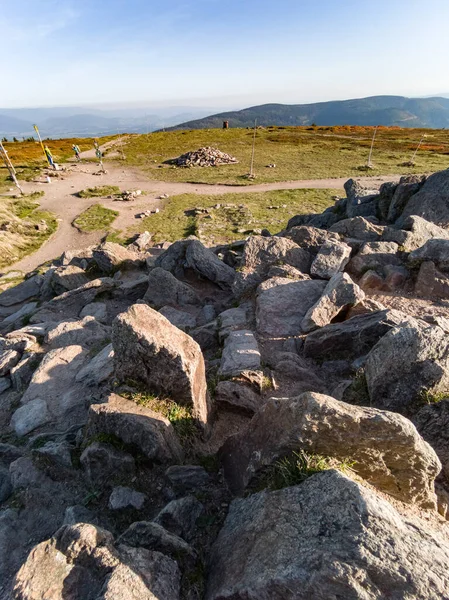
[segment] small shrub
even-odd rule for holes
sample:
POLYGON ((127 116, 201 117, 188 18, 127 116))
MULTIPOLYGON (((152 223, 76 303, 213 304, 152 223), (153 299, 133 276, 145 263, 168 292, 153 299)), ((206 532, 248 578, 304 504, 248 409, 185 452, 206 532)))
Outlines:
POLYGON ((422 403, 427 404, 433 404, 449 398, 449 391, 439 392, 434 392, 425 389, 421 392, 420 397, 422 403))

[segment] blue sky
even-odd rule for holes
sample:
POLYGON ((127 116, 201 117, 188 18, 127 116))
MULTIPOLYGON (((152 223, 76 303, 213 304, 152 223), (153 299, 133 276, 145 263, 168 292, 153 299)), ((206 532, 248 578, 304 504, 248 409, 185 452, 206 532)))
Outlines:
POLYGON ((420 95, 449 92, 449 0, 101 0, 0 0, 0 27, 3 52, 9 59, 1 65, 0 107, 10 107, 128 102, 235 106, 274 102, 301 103, 381 94, 420 95))

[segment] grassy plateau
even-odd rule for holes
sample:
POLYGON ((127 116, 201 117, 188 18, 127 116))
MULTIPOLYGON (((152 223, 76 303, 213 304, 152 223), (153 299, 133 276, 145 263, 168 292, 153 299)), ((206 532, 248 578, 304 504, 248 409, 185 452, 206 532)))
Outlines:
POLYGON ((363 171, 368 159, 374 128, 355 126, 337 126, 333 127, 271 127, 258 129, 256 135, 254 170, 256 177, 253 181, 246 177, 250 169, 253 135, 253 131, 246 129, 212 129, 164 132, 128 136, 124 146, 126 164, 140 167, 150 179, 181 182, 235 184, 246 185, 258 183, 308 179, 431 172, 449 167, 449 135, 446 130, 404 129, 393 127, 378 127, 372 158, 373 170, 363 171), (198 168, 182 168, 164 164, 166 160, 174 158, 186 152, 195 150, 203 146, 215 147, 236 157, 240 163, 218 167, 198 168), (426 135, 416 156, 414 166, 405 165, 412 157, 420 141, 426 135), (268 164, 275 164, 275 168, 267 168, 268 164))
POLYGON ((87 232, 107 230, 112 223, 119 214, 118 212, 107 208, 99 204, 96 204, 91 206, 84 211, 73 221, 73 225, 79 230, 83 232, 87 232))

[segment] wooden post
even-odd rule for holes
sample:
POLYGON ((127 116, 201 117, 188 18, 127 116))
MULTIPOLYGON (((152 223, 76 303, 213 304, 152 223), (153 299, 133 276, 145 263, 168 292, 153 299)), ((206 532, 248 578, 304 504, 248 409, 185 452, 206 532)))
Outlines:
POLYGON ((421 145, 425 137, 427 137, 427 135, 425 133, 421 138, 417 147, 412 157, 411 162, 412 163, 414 163, 414 160, 421 145))
POLYGON ((257 119, 255 120, 254 131, 253 141, 252 152, 250 170, 250 176, 251 178, 254 177, 253 169, 254 163, 255 146, 256 136, 257 123, 257 119))
POLYGON ((0 140, 0 154, 6 167, 7 168, 14 183, 19 190, 23 196, 24 193, 17 179, 15 169, 10 160, 6 150, 0 140))
POLYGON ((374 130, 371 146, 368 160, 367 165, 367 167, 371 168, 372 167, 372 163, 371 160, 374 144, 375 139, 378 128, 378 126, 376 126, 374 130))

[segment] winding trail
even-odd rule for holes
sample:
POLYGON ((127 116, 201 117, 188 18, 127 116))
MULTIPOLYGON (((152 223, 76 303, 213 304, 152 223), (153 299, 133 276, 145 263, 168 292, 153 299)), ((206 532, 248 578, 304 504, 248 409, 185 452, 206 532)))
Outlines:
MULTIPOLYGON (((104 163, 108 173, 98 175, 99 170, 97 164, 90 162, 77 163, 70 161, 66 164, 67 171, 61 172, 61 178, 52 178, 51 184, 45 183, 45 176, 33 182, 23 182, 23 189, 26 194, 42 190, 46 193, 39 201, 42 209, 53 212, 57 217, 59 224, 57 231, 34 253, 9 266, 7 270, 32 271, 42 264, 59 256, 66 250, 76 250, 99 243, 105 232, 81 233, 72 224, 73 220, 88 207, 100 203, 104 206, 118 211, 119 215, 114 222, 114 228, 124 230, 136 223, 135 215, 149 209, 160 208, 163 202, 156 197, 163 194, 174 195, 186 193, 201 195, 213 195, 233 193, 263 192, 273 190, 298 189, 342 189, 348 178, 304 180, 257 184, 248 186, 155 181, 147 178, 138 169, 120 166, 110 163, 104 163), (132 202, 118 201, 106 198, 79 198, 76 194, 82 189, 102 185, 115 185, 123 189, 139 189, 146 193, 132 202)), ((400 175, 393 176, 357 178, 370 187, 377 187, 385 181, 399 180, 400 175)), ((82 158, 93 158, 93 151, 82 153, 82 158)))

